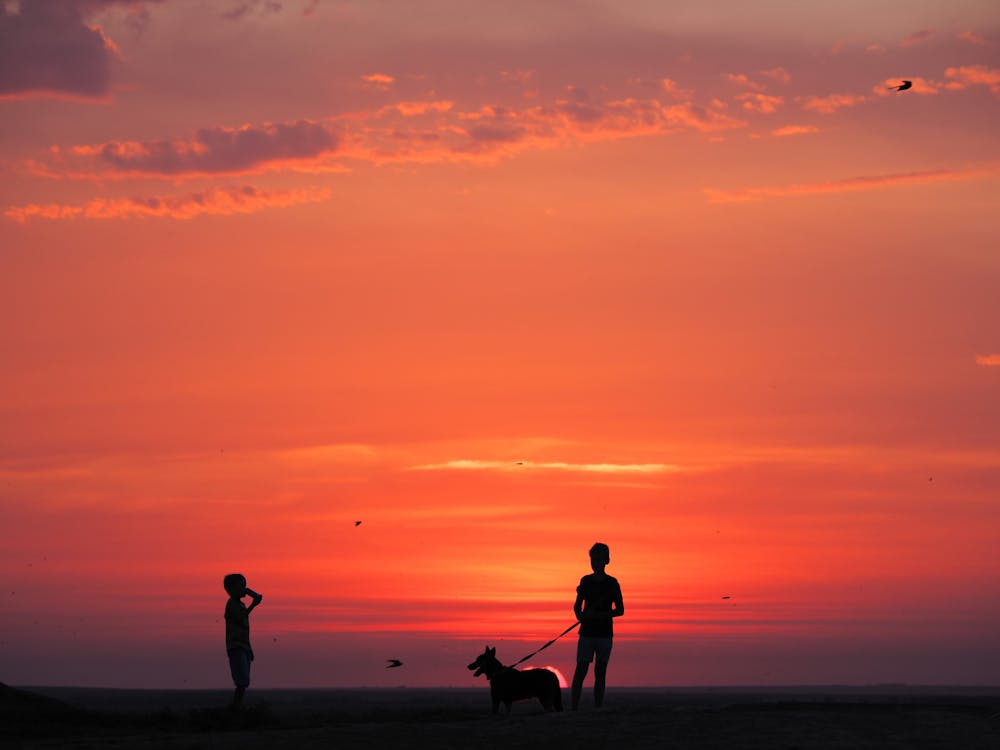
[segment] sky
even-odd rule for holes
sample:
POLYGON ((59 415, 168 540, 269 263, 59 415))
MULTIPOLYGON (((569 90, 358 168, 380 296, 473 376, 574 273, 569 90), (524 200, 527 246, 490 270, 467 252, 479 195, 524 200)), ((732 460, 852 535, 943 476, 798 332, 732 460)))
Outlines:
MULTIPOLYGON (((265 599, 251 615, 254 687, 476 686, 465 666, 489 643, 508 664, 535 650, 573 622, 572 603, 593 542, 607 542, 624 598, 608 679, 613 685, 1000 684, 1000 511, 1000 7, 991 0, 844 0, 838 3, 723 0, 218 0, 7 0, 0 7, 0 681, 12 685, 227 688, 222 576, 239 570, 265 599)), ((573 672, 575 633, 528 662, 573 672)))

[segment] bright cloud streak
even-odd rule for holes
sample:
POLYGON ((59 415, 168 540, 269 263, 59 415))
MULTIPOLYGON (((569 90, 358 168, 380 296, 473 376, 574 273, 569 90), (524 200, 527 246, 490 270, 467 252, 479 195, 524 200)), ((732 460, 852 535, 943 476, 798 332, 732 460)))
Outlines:
POLYGON ((691 470, 690 468, 672 464, 655 463, 641 464, 583 463, 520 461, 475 460, 465 459, 457 459, 440 463, 411 466, 411 470, 426 471, 453 470, 471 471, 520 471, 543 470, 594 473, 619 474, 644 474, 671 473, 691 470))
POLYGON ((202 215, 225 215, 248 214, 271 208, 282 208, 300 204, 322 202, 331 196, 328 188, 311 188, 288 190, 264 190, 250 186, 237 188, 213 188, 200 192, 176 196, 161 196, 145 198, 96 198, 83 204, 31 204, 10 207, 3 212, 6 217, 21 224, 31 219, 67 220, 80 219, 102 220, 148 218, 192 219, 202 215))
POLYGON ((989 355, 977 355, 975 360, 978 365, 989 367, 1000 367, 1000 354, 991 354, 989 355))
POLYGON ((997 174, 997 167, 960 170, 940 170, 910 173, 864 176, 824 182, 800 183, 771 187, 758 187, 739 190, 729 190, 705 189, 704 193, 712 203, 728 203, 754 201, 780 197, 821 195, 882 189, 943 182, 954 182, 971 180, 997 174))

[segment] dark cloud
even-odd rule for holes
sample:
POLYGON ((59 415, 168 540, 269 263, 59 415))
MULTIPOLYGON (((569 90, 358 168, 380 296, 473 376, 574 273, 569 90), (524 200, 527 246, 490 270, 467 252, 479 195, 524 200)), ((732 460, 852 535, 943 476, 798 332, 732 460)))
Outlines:
POLYGON ((49 92, 96 98, 108 93, 110 79, 110 69, 113 53, 100 32, 87 26, 84 21, 85 14, 98 4, 64 0, 37 0, 21 3, 19 7, 0 5, 0 97, 35 92, 49 92))
POLYGON ((0 97, 15 97, 25 95, 54 95, 96 99, 106 96, 110 88, 112 62, 117 58, 114 45, 98 27, 89 24, 90 17, 101 10, 116 5, 125 7, 130 14, 126 23, 132 25, 141 24, 149 18, 145 6, 158 0, 21 0, 21 3, 0 3, 0 97))
POLYGON ((255 12, 259 11, 265 13, 275 13, 280 12, 283 8, 282 3, 275 0, 241 0, 235 3, 220 15, 227 20, 238 21, 255 12))
POLYGON ((339 140, 335 133, 319 123, 302 120, 292 123, 267 124, 260 126, 246 126, 239 128, 209 128, 198 130, 190 140, 166 140, 139 142, 111 142, 101 145, 95 152, 100 161, 118 171, 167 175, 178 175, 190 173, 237 173, 251 170, 273 162, 290 161, 307 159, 336 150, 339 140))

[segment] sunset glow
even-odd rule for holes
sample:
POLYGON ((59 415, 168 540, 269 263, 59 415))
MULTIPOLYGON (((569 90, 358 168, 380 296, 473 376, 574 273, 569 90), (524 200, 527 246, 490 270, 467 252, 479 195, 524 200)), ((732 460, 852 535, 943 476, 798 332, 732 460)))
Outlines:
MULTIPOLYGON (((0 627, 0 683, 162 688, 227 686, 222 576, 239 570, 265 598, 251 616, 255 686, 477 685, 464 666, 489 644, 505 664, 532 652, 573 622, 572 602, 594 541, 607 542, 627 613, 617 620, 609 683, 624 685, 878 683, 996 684, 1000 673, 1000 510, 1000 5, 914 0, 899 14, 866 3, 724 2, 515 2, 66 0, 0 4, 0 627)), ((535 658, 561 674, 574 670, 574 633, 535 658)))

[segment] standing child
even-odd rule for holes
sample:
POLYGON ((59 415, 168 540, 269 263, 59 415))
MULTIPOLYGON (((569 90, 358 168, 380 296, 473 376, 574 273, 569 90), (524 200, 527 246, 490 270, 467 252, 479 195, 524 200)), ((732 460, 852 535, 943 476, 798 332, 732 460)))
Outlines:
POLYGON ((624 615, 624 609, 621 589, 618 581, 605 573, 605 568, 610 562, 609 547, 604 543, 595 543, 589 551, 590 562, 593 573, 582 577, 578 588, 573 610, 580 623, 576 668, 571 687, 571 706, 574 711, 578 709, 583 684, 591 660, 595 660, 594 681, 594 707, 602 707, 605 690, 607 668, 612 647, 613 633, 613 618, 624 615))
POLYGON ((225 607, 226 635, 226 647, 235 688, 232 704, 234 708, 241 707, 243 696, 250 682, 250 665, 254 658, 249 636, 249 613, 261 603, 262 595, 247 588, 246 579, 242 574, 234 573, 224 576, 224 587, 230 598, 225 607), (246 607, 241 600, 245 596, 249 596, 253 599, 250 606, 246 607))

